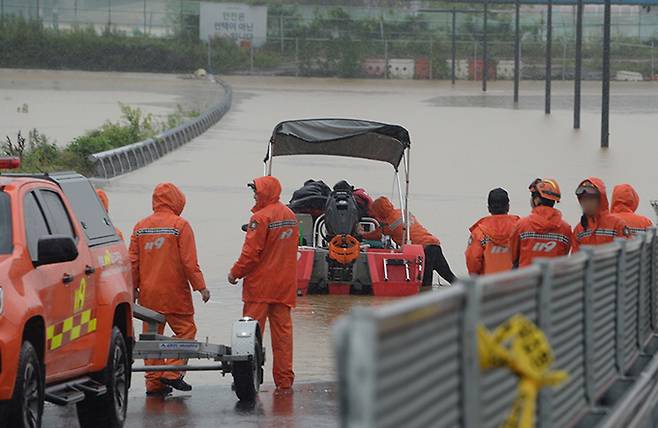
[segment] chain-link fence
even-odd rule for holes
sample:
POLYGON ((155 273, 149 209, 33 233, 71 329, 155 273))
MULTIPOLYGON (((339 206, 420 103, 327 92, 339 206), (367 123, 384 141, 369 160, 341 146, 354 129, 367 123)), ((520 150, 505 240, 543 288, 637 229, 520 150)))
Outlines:
MULTIPOLYGON (((402 79, 450 79, 452 75, 452 43, 450 39, 411 40, 343 40, 284 38, 268 42, 260 48, 251 47, 246 52, 249 58, 246 62, 249 66, 236 70, 244 73, 307 76, 325 76, 402 79)), ((654 44, 624 43, 612 43, 611 64, 612 75, 615 79, 618 72, 629 71, 639 74, 645 79, 657 78, 656 62, 658 58, 658 48, 654 44)), ((480 41, 457 41, 455 45, 455 79, 460 80, 482 80, 484 44, 480 41)), ((489 42, 488 43, 488 78, 492 80, 512 80, 514 71, 514 42, 489 42)), ((520 47, 521 79, 536 80, 545 78, 545 43, 523 41, 520 47)), ((571 40, 553 40, 551 78, 561 80, 570 80, 574 79, 575 47, 571 40)), ((598 45, 586 47, 584 52, 583 75, 584 80, 601 80, 602 47, 598 45)), ((208 66, 215 67, 214 61, 222 61, 218 57, 208 66)))
MULTIPOLYGON (((411 11, 403 8, 395 13, 383 8, 324 8, 312 5, 274 5, 268 7, 265 35, 261 42, 233 41, 219 37, 207 39, 200 37, 201 2, 186 0, 0 0, 0 14, 5 31, 0 34, 0 41, 9 49, 0 67, 56 67, 137 71, 179 71, 203 68, 218 72, 313 76, 413 79, 451 79, 453 50, 455 54, 455 79, 482 79, 485 36, 482 9, 473 3, 470 9, 422 10, 411 11), (23 29, 17 22, 27 25, 38 21, 42 27, 34 49, 23 53, 35 28, 23 29), (66 59, 72 44, 79 49, 74 58, 66 59), (45 45, 62 53, 55 55, 38 49, 45 45), (94 57, 108 52, 111 63, 94 57)), ((658 53, 658 12, 639 7, 619 6, 614 9, 612 25, 613 39, 611 57, 613 78, 620 72, 631 72, 630 78, 655 79, 658 53)), ((488 73, 490 79, 512 79, 514 60, 514 11, 505 5, 489 9, 486 37, 488 73)), ((523 7, 521 15, 521 74, 523 79, 542 79, 545 75, 546 9, 542 7, 523 7)), ((574 75, 575 43, 574 11, 570 6, 555 7, 553 18, 552 76, 556 79, 572 79, 574 75)), ((584 20, 583 75, 585 79, 599 79, 601 75, 602 40, 602 7, 587 5, 584 20)))

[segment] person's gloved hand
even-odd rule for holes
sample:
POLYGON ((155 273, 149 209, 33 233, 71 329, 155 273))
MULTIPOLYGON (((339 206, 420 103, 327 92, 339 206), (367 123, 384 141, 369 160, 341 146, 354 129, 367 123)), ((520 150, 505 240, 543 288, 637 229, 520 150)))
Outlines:
POLYGON ((234 277, 233 277, 231 273, 229 273, 228 276, 228 282, 233 285, 239 284, 238 283, 238 279, 234 277))
POLYGON ((202 297, 204 303, 208 302, 211 296, 210 291, 206 288, 199 290, 199 291, 202 297))

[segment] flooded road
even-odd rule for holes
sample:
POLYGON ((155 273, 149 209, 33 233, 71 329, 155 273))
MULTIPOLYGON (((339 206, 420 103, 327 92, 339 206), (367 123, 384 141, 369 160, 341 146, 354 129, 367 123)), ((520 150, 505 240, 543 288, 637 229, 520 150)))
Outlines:
MULTIPOLYGON (((199 138, 145 168, 115 180, 105 186, 110 198, 110 213, 116 225, 128 236, 135 222, 151 212, 151 191, 161 180, 177 183, 188 197, 184 214, 195 230, 201 265, 212 293, 211 301, 204 305, 195 293, 198 338, 228 344, 232 322, 241 315, 241 288, 227 285, 226 274, 239 253, 244 235, 239 227, 248 220, 253 199, 245 184, 263 173, 262 161, 271 131, 279 121, 315 117, 352 117, 400 124, 409 130, 412 141, 411 164, 412 177, 411 210, 426 227, 440 237, 447 257, 458 276, 466 273, 463 255, 470 225, 486 213, 486 195, 491 188, 500 186, 509 190, 513 212, 525 216, 529 211, 528 184, 536 177, 555 177, 561 186, 564 200, 559 206, 572 225, 580 218, 574 191, 578 181, 589 175, 601 176, 610 188, 621 181, 634 184, 643 199, 639 212, 653 217, 648 201, 658 197, 656 185, 658 83, 613 84, 610 150, 599 150, 600 115, 597 111, 600 85, 591 83, 584 84, 582 130, 572 130, 571 83, 554 85, 555 113, 546 117, 541 110, 544 84, 523 82, 520 106, 512 106, 511 82, 492 82, 489 93, 483 96, 477 83, 460 83, 454 88, 446 83, 239 77, 226 78, 234 89, 234 106, 222 121, 199 138)), ((232 426, 333 426, 337 410, 333 392, 334 369, 331 338, 331 323, 355 304, 380 305, 391 300, 344 296, 311 296, 299 299, 294 315, 295 341, 294 365, 300 393, 286 420, 274 407, 284 402, 272 399, 271 354, 268 333, 265 344, 268 349, 265 391, 256 409, 237 408, 229 386, 232 378, 213 373, 190 373, 186 379, 196 387, 191 396, 179 394, 163 403, 145 399, 142 374, 134 375, 128 427, 181 426, 173 422, 186 420, 188 426, 217 426, 220 422, 232 426)), ((343 178, 375 195, 392 195, 394 181, 391 166, 370 161, 315 157, 275 158, 273 173, 282 180, 285 202, 307 178, 322 179, 331 185, 343 178)), ((46 411, 47 426, 73 426, 71 409, 46 411)))
MULTIPOLYGON (((633 182, 643 199, 639 212, 653 216, 647 201, 657 196, 655 162, 658 157, 657 130, 658 112, 648 107, 646 112, 630 114, 615 109, 611 118, 611 149, 603 152, 598 146, 600 115, 585 105, 580 132, 571 129, 572 112, 558 109, 551 117, 533 109, 511 109, 510 83, 494 83, 489 94, 482 97, 476 85, 460 84, 455 90, 448 84, 405 82, 241 78, 228 78, 234 89, 234 107, 224 119, 200 138, 146 168, 114 181, 108 187, 113 221, 128 235, 136 221, 150 212, 150 192, 159 181, 169 180, 181 186, 189 201, 183 215, 190 220, 196 232, 201 264, 213 294, 207 306, 196 300, 199 337, 209 337, 210 342, 228 342, 231 322, 241 315, 240 288, 227 286, 226 273, 239 253, 243 237, 240 226, 247 221, 253 198, 245 185, 261 173, 267 141, 275 124, 282 120, 312 117, 354 117, 401 124, 410 131, 412 142, 412 188, 411 209, 425 226, 440 237, 448 258, 458 276, 466 273, 463 252, 468 236, 468 227, 486 212, 486 195, 491 188, 501 186, 509 190, 513 212, 524 216, 529 212, 527 185, 538 176, 555 177, 563 189, 563 201, 560 206, 571 225, 579 220, 578 207, 573 191, 580 180, 589 175, 600 175, 611 188, 614 183, 633 182), (506 101, 486 107, 450 107, 436 98, 460 100, 471 96, 486 100, 491 96, 506 101)), ((333 380, 333 359, 331 353, 331 322, 355 304, 380 304, 386 301, 365 297, 313 296, 299 299, 295 317, 295 370, 299 381, 333 380)), ((273 173, 282 180, 285 201, 307 178, 322 179, 331 185, 342 178, 366 189, 373 195, 392 195, 393 175, 390 166, 369 161, 314 157, 275 158, 273 173)), ((658 83, 613 86, 615 97, 658 96, 658 83)), ((193 373, 188 376, 193 384, 215 383, 215 376, 193 373)), ((542 85, 525 84, 522 95, 542 96, 542 85)), ((568 97, 572 85, 556 86, 557 97, 568 97)), ((598 85, 586 85, 583 92, 593 100, 598 92, 598 85)), ((266 371, 266 382, 272 382, 269 364, 266 371)), ((143 386, 137 380, 136 391, 143 386)))
POLYGON ((178 106, 187 111, 202 111, 216 102, 223 92, 206 81, 170 74, 112 73, 44 70, 18 70, 0 69, 0 129, 3 133, 2 138, 8 135, 14 138, 19 129, 25 135, 34 128, 62 147, 89 130, 96 129, 108 121, 117 122, 122 116, 120 103, 141 109, 144 114, 152 114, 155 119, 165 120, 168 114, 176 112, 178 106))

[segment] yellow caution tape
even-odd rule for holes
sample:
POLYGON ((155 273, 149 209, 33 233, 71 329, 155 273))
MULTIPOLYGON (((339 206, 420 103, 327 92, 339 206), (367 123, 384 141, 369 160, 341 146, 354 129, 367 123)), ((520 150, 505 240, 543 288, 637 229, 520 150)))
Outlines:
POLYGON ((517 314, 491 332, 481 325, 478 328, 478 341, 480 365, 482 370, 487 370, 504 367, 508 368, 519 377, 518 392, 509 416, 502 426, 504 428, 530 428, 534 426, 536 400, 539 392, 544 386, 557 386, 568 378, 568 374, 564 371, 548 371, 554 360, 552 350, 543 332, 532 322, 523 316, 517 314))

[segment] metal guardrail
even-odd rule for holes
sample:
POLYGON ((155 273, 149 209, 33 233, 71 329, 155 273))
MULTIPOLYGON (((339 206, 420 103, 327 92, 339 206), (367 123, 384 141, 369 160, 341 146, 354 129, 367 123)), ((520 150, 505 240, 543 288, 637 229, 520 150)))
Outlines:
POLYGON ((230 109, 232 101, 232 89, 226 84, 218 80, 212 79, 223 87, 225 93, 221 101, 194 119, 190 120, 175 128, 170 129, 150 139, 114 149, 90 155, 89 160, 94 165, 95 177, 107 179, 122 175, 140 168, 158 159, 202 134, 220 120, 230 109))
POLYGON ((525 269, 467 280, 442 292, 421 295, 378 308, 357 308, 335 325, 335 340, 342 427, 500 427, 509 414, 517 391, 518 379, 509 370, 503 369, 480 373, 476 329, 480 323, 492 330, 517 313, 521 313, 538 325, 547 336, 556 357, 554 369, 567 371, 570 377, 558 388, 541 390, 537 408, 537 426, 548 428, 603 426, 610 427, 652 426, 658 393, 658 339, 658 237, 654 229, 631 240, 620 240, 606 246, 585 248, 574 256, 540 261, 525 269), (635 403, 629 412, 629 403, 635 403))

